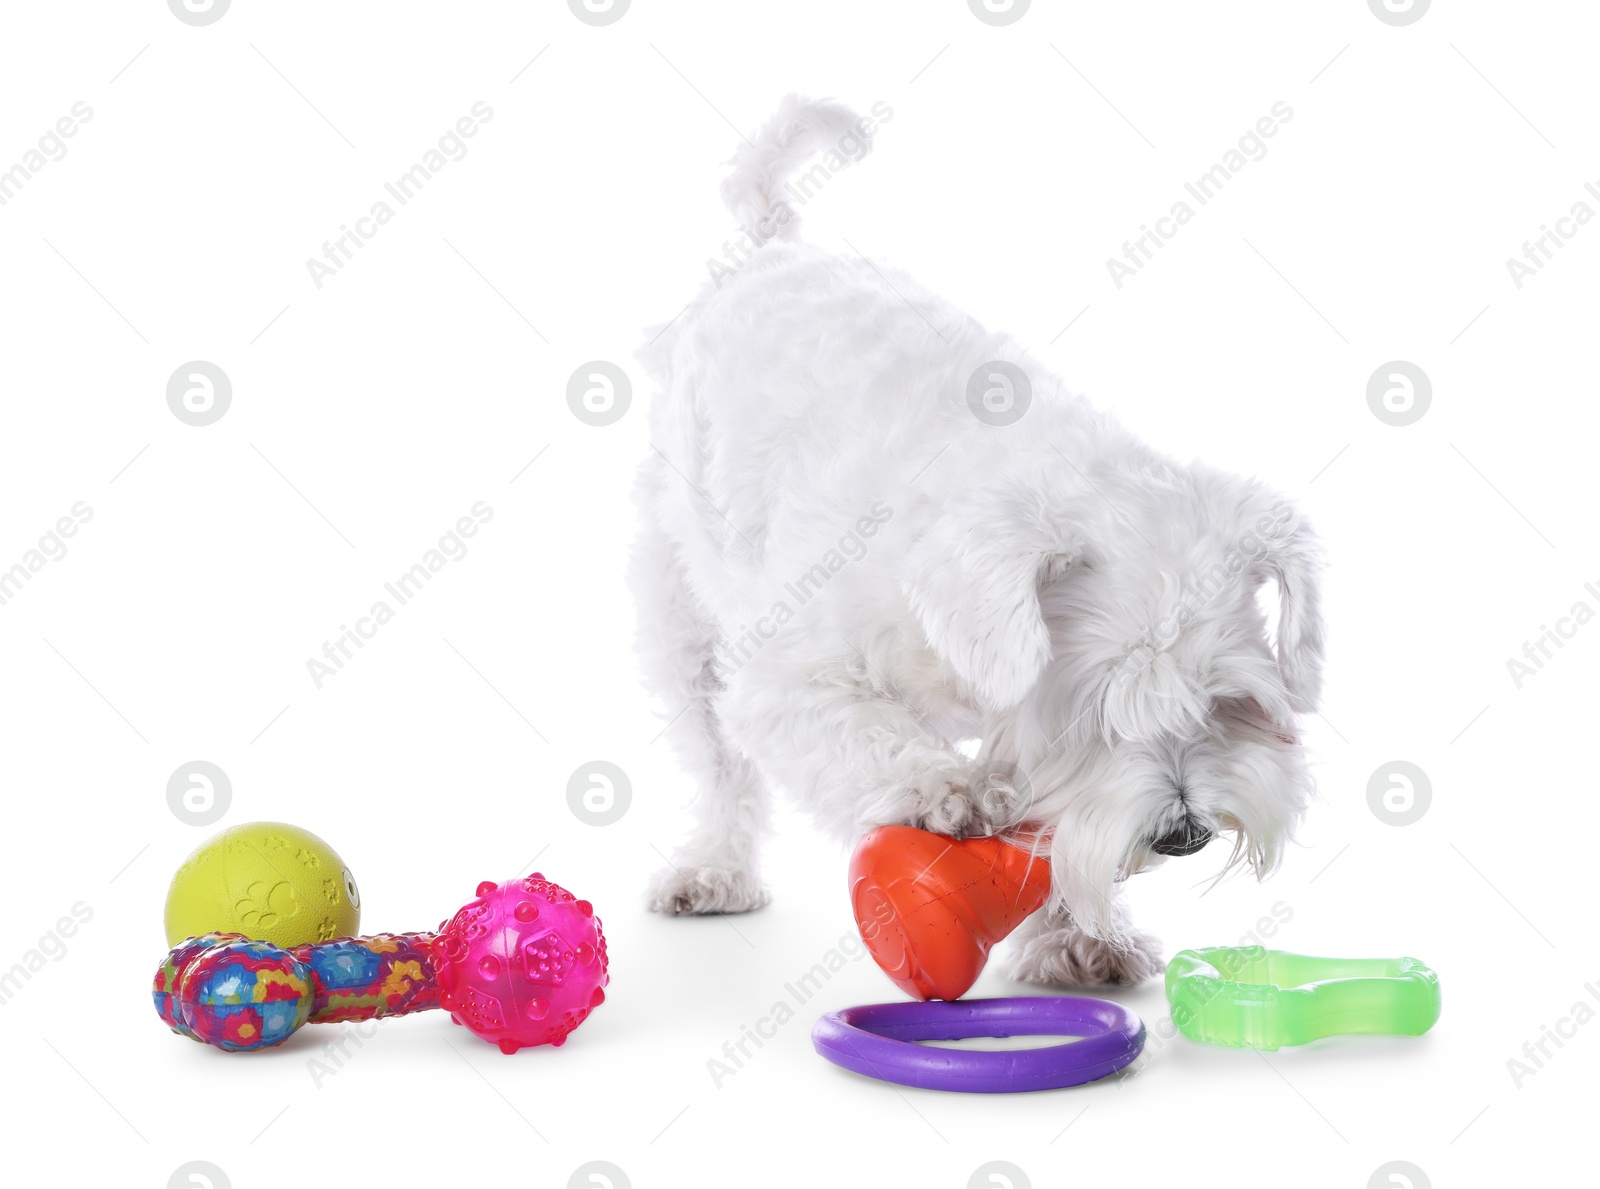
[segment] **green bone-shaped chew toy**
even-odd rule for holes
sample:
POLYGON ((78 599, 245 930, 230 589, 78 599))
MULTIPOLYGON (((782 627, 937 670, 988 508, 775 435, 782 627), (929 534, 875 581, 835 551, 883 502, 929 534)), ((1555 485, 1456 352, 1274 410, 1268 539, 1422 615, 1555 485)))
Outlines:
POLYGON ((1422 1035, 1440 1018, 1441 998, 1437 973, 1416 959, 1344 959, 1313 957, 1258 947, 1210 947, 1180 951, 1167 965, 1166 991, 1174 1023, 1187 1038, 1206 1043, 1271 1050, 1344 1033, 1422 1035))

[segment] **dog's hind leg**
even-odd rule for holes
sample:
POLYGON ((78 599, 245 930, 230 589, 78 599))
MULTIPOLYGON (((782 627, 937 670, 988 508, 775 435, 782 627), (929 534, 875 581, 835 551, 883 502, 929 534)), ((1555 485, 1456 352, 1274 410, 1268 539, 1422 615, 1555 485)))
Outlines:
POLYGON ((1137 986, 1165 969, 1160 942, 1129 927, 1126 907, 1119 898, 1112 903, 1112 917, 1120 927, 1118 942, 1094 937, 1083 931, 1069 915, 1048 906, 1035 912, 1009 937, 1004 969, 1011 978, 1028 983, 1071 986, 1137 986))
POLYGON ((669 721, 666 732, 686 769, 698 782, 694 829, 666 867, 652 879, 647 902, 653 911, 677 915, 745 912, 763 906, 770 898, 758 875, 758 848, 768 820, 767 793, 753 764, 727 744, 716 717, 714 703, 722 688, 715 666, 716 633, 687 586, 671 540, 652 525, 636 544, 632 577, 640 617, 638 647, 651 688, 664 702, 669 721))

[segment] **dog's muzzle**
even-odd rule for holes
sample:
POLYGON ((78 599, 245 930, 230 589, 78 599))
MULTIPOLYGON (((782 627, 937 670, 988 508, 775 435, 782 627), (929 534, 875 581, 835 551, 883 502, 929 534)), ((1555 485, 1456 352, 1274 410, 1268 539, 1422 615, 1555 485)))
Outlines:
POLYGON ((1160 854, 1171 856, 1182 856, 1194 853, 1202 849, 1213 837, 1209 829, 1197 823, 1186 820, 1174 829, 1151 843, 1151 849, 1160 854))

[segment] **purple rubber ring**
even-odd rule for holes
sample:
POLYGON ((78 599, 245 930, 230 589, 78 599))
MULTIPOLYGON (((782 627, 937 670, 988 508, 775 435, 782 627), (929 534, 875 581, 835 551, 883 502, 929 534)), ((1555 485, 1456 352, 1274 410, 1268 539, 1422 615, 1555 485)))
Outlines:
POLYGON ((879 1080, 927 1089, 985 1093, 998 1093, 1052 1089, 1092 1082, 1131 1064, 1144 1049, 1145 1026, 1134 1012, 1116 1002, 1084 997, 1040 996, 956 1001, 903 1002, 849 1008, 822 1016, 812 1030, 815 1051, 834 1064, 879 1080), (922 1045, 912 1042, 1017 1035, 1074 1035, 1082 1040, 1025 1050, 964 1050, 922 1045))

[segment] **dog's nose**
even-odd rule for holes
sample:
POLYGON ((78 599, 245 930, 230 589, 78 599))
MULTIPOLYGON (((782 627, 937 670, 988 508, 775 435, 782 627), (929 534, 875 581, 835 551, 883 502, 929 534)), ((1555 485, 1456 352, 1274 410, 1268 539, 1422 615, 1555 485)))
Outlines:
POLYGON ((1172 856, 1180 856, 1192 854, 1202 849, 1211 839, 1212 835, 1209 829, 1200 824, 1186 819, 1175 828, 1152 842, 1151 847, 1156 853, 1172 856))

